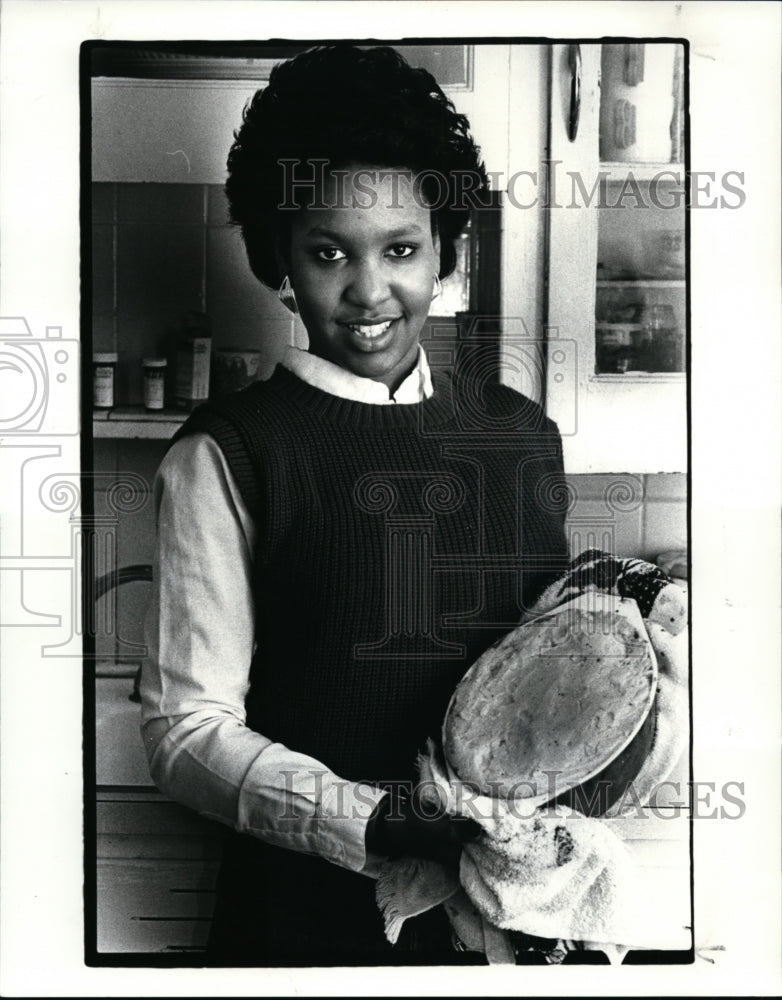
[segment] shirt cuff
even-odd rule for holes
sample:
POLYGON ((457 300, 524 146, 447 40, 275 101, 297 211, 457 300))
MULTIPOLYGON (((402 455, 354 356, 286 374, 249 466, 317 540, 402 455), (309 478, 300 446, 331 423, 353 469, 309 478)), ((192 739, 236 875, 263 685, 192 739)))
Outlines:
POLYGON ((318 853, 341 866, 375 878, 386 857, 366 851, 365 839, 367 823, 378 803, 389 793, 365 782, 348 782, 337 779, 326 784, 319 804, 317 819, 318 841, 318 853))

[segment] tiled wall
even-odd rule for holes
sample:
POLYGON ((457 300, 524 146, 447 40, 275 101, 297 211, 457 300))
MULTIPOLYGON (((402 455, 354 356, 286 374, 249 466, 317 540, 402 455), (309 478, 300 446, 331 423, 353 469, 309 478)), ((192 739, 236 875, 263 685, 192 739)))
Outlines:
MULTIPOLYGON (((138 403, 142 400, 140 358, 147 354, 170 354, 177 322, 185 310, 206 311, 211 316, 214 346, 252 346, 264 351, 266 374, 287 342, 302 343, 302 333, 273 293, 263 288, 249 272, 239 232, 228 225, 222 188, 208 185, 97 184, 93 186, 94 248, 94 349, 119 351, 117 403, 138 403)), ((614 551, 621 556, 639 555, 653 560, 661 551, 686 547, 686 481, 684 475, 578 475, 569 477, 572 505, 568 523, 573 554, 591 544, 614 551)), ((156 469, 165 451, 166 442, 95 440, 95 471, 110 473, 132 472, 148 485, 137 511, 122 514, 117 526, 117 561, 119 566, 151 562, 154 544, 154 515, 150 490, 156 469)), ((146 585, 125 586, 119 591, 117 635, 121 646, 140 641, 146 585)), ((98 652, 112 657, 117 647, 117 636, 101 635, 98 642, 98 652)), ((105 489, 96 496, 96 512, 106 506, 105 489)))
POLYGON ((662 552, 687 548, 687 513, 686 476, 682 474, 629 475, 595 474, 568 476, 574 502, 568 517, 571 556, 594 543, 622 557, 638 556, 653 562, 662 552))

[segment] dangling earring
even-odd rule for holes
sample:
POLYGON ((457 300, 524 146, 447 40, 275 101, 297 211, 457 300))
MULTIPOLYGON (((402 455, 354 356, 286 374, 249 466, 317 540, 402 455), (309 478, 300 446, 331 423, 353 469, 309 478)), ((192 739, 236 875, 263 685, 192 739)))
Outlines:
POLYGON ((278 298, 289 311, 295 315, 299 313, 294 291, 290 282, 289 276, 286 274, 278 291, 278 298))
POLYGON ((434 281, 432 296, 432 302, 441 294, 442 288, 441 282, 438 275, 435 274, 434 281))

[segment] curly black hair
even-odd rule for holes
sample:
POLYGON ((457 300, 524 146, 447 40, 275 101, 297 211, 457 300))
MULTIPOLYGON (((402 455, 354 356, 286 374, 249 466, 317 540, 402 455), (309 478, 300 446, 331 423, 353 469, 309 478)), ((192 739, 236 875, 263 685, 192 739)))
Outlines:
POLYGON ((464 115, 458 114, 429 71, 411 67, 397 51, 386 46, 363 49, 347 43, 315 47, 273 68, 267 87, 257 92, 247 106, 228 157, 228 178, 225 186, 232 222, 241 227, 252 272, 266 285, 276 289, 282 280, 275 247, 286 248, 290 214, 278 207, 290 201, 290 162, 325 161, 332 170, 358 165, 406 169, 423 178, 421 190, 432 210, 433 226, 440 240, 440 278, 452 273, 456 262, 454 242, 467 223, 471 206, 477 206, 488 190, 486 171, 464 115))

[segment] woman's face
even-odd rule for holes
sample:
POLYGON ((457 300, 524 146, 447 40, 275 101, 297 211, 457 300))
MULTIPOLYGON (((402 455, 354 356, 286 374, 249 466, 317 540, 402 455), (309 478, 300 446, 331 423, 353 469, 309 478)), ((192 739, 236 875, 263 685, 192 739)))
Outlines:
POLYGON ((289 275, 301 316, 308 333, 310 351, 357 375, 380 381, 393 392, 416 364, 420 332, 431 303, 435 277, 439 268, 439 252, 431 229, 431 215, 407 171, 357 167, 348 171, 344 181, 328 179, 321 203, 331 207, 301 210, 293 216, 288 261, 289 275))

